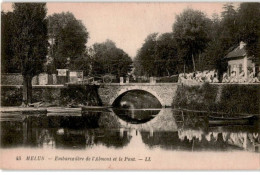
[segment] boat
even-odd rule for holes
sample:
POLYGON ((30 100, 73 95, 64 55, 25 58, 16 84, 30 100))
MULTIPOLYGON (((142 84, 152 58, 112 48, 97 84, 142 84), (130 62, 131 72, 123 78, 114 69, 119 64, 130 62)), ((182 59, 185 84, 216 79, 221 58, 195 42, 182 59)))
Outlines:
POLYGON ((234 117, 229 118, 231 117, 220 117, 212 116, 208 116, 208 122, 210 126, 215 125, 251 125, 255 123, 259 118, 257 115, 250 115, 246 116, 234 117))
POLYGON ((47 113, 81 113, 82 109, 80 108, 71 108, 57 107, 49 107, 51 108, 47 108, 47 113))

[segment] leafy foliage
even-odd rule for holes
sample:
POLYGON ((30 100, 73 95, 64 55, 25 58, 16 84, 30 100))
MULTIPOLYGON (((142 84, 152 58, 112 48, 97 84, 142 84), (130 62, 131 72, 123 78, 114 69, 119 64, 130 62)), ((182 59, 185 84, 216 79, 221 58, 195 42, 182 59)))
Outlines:
POLYGON ((189 65, 192 59, 194 69, 195 71, 195 62, 193 57, 194 57, 205 49, 209 40, 209 29, 210 19, 207 18, 205 14, 200 11, 189 9, 185 9, 181 14, 176 17, 176 21, 173 26, 173 33, 179 48, 184 53, 183 58, 184 59, 186 64, 189 65))
POLYGON ((246 43, 247 43, 246 47, 247 53, 249 56, 253 56, 258 59, 257 60, 260 65, 260 3, 241 3, 240 7, 238 11, 237 19, 238 17, 239 32, 242 40, 246 43))
POLYGON ((69 68, 70 61, 77 59, 82 57, 86 50, 86 45, 89 35, 85 27, 82 22, 76 19, 73 14, 68 12, 67 13, 62 13, 58 14, 56 13, 48 17, 48 31, 50 46, 49 56, 53 59, 54 69, 61 68, 69 68))
POLYGON ((13 46, 12 47, 13 43, 12 41, 13 39, 13 13, 11 12, 6 12, 8 13, 2 12, 1 13, 1 17, 2 21, 1 28, 1 72, 4 73, 18 73, 21 71, 19 62, 15 61, 14 57, 13 46))
POLYGON ((135 73, 136 75, 157 76, 169 76, 175 74, 176 74, 181 70, 180 66, 178 66, 180 61, 178 55, 176 42, 173 37, 172 33, 165 33, 159 36, 158 35, 157 33, 152 33, 154 34, 150 34, 146 39, 145 42, 142 47, 138 52, 134 62, 135 69, 135 73))
POLYGON ((154 76, 155 74, 155 69, 156 51, 156 39, 158 35, 158 33, 155 33, 148 35, 147 38, 146 37, 145 42, 140 50, 139 50, 135 59, 135 64, 134 62, 135 68, 135 74, 139 75, 154 76))
POLYGON ((125 76, 131 71, 132 65, 132 61, 130 57, 121 49, 117 48, 114 42, 110 40, 105 41, 107 42, 99 43, 95 43, 93 46, 93 50, 94 54, 93 54, 91 62, 92 68, 92 74, 97 75, 111 74, 116 75, 119 77, 125 76))
POLYGON ((3 12, 1 16, 4 16, 4 25, 2 26, 4 30, 3 47, 4 57, 3 66, 6 66, 4 71, 19 72, 23 75, 23 105, 27 105, 32 102, 32 77, 42 72, 43 72, 44 63, 46 62, 47 48, 48 44, 47 37, 47 27, 46 14, 47 12, 45 3, 13 3, 13 12, 7 13, 6 16, 3 12), (7 67, 8 62, 9 64, 7 67))
POLYGON ((21 66, 21 72, 24 76, 29 75, 32 77, 42 72, 43 70, 43 65, 46 60, 47 50, 47 30, 46 11, 46 7, 44 3, 14 3, 13 8, 14 9, 13 14, 13 34, 12 41, 13 41, 12 45, 14 57, 15 61, 21 66))
POLYGON ((237 9, 230 3, 228 3, 223 6, 223 11, 220 17, 214 13, 211 19, 210 19, 203 13, 197 10, 187 9, 177 16, 176 21, 173 25, 173 33, 169 33, 163 34, 159 37, 158 33, 150 34, 146 39, 143 45, 137 53, 137 55, 134 61, 135 74, 149 76, 163 76, 183 72, 188 72, 196 70, 208 70, 217 69, 221 78, 222 74, 227 68, 227 62, 223 58, 231 51, 243 40, 246 44, 246 51, 249 56, 254 56, 256 62, 260 62, 260 45, 259 41, 260 35, 260 3, 241 3, 239 8, 237 9))

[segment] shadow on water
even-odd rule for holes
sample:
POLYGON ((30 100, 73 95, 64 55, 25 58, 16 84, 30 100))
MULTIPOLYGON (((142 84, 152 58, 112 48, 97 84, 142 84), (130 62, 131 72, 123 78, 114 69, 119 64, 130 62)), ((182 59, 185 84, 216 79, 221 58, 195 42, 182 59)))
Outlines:
POLYGON ((182 151, 234 151, 241 150, 255 152, 259 152, 260 137, 259 122, 248 125, 244 125, 210 126, 207 121, 205 114, 191 113, 182 113, 173 109, 163 108, 158 114, 152 113, 140 113, 140 116, 135 116, 129 121, 129 125, 122 125, 122 115, 126 115, 124 111, 119 110, 116 112, 87 112, 83 113, 79 116, 57 116, 35 115, 24 116, 22 115, 7 117, 1 117, 1 148, 30 147, 57 149, 89 149, 102 146, 108 149, 115 148, 125 149, 138 147, 139 150, 152 150, 154 149, 182 151), (157 115, 152 119, 147 121, 147 115, 157 115), (139 124, 134 124, 141 119, 143 123, 139 124), (143 122, 146 118, 147 122, 143 122))

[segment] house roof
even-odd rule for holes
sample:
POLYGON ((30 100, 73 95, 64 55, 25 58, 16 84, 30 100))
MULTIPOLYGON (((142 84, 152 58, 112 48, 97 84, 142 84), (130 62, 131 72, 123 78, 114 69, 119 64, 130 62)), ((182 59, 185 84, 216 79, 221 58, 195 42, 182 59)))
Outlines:
POLYGON ((227 59, 241 57, 247 56, 246 55, 245 44, 241 42, 240 45, 230 52, 224 57, 227 59))
POLYGON ((225 57, 225 58, 229 58, 242 57, 246 56, 246 52, 245 47, 241 48, 240 47, 239 45, 237 48, 236 48, 232 51, 228 53, 225 57))

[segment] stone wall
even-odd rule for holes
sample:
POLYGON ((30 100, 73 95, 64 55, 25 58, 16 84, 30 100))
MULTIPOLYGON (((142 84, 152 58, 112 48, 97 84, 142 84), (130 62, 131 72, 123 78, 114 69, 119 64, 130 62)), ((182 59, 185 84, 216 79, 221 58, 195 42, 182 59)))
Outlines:
MULTIPOLYGON (((58 105, 60 100, 61 89, 63 89, 63 87, 33 87, 32 96, 33 103, 34 102, 42 102, 49 103, 54 105, 58 105)), ((20 106, 22 103, 22 96, 23 98, 22 91, 22 86, 2 86, 1 89, 1 106, 20 106)))
POLYGON ((1 85, 22 85, 23 83, 23 78, 21 74, 15 73, 12 73, 8 74, 1 74, 1 85))
MULTIPOLYGON (((83 105, 96 106, 101 105, 101 103, 97 91, 97 86, 67 86, 54 85, 50 86, 51 85, 45 86, 41 86, 37 85, 39 86, 33 86, 32 95, 32 101, 33 103, 38 102, 42 102, 43 107, 44 106, 74 106, 83 105)), ((1 86, 1 106, 20 106, 22 103, 22 86, 1 86)))

